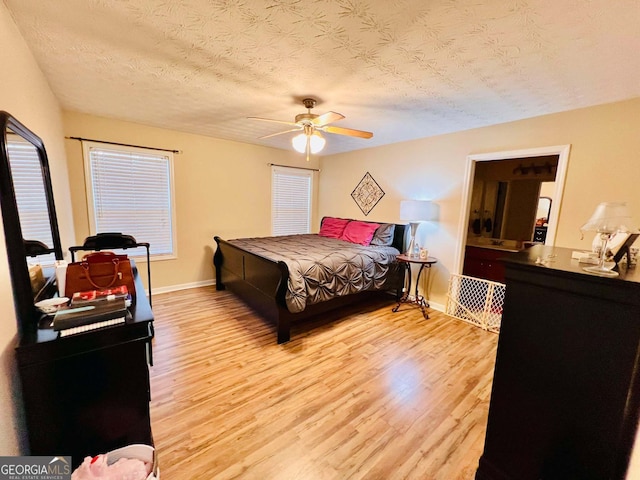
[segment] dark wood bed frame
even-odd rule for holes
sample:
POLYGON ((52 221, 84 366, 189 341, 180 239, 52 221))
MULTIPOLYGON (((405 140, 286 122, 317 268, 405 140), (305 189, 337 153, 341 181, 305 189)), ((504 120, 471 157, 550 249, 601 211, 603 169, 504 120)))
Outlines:
MULTIPOLYGON (((328 301, 312 305, 307 305, 304 311, 292 314, 287 308, 285 298, 288 283, 289 271, 286 262, 273 260, 241 249, 215 235, 217 247, 213 260, 216 270, 216 290, 228 289, 240 297, 249 305, 269 320, 276 324, 277 332, 277 340, 279 344, 290 340, 290 329, 292 321, 298 321, 348 304, 380 292, 368 291, 336 298, 328 301)), ((404 250, 406 225, 395 224, 393 246, 401 252, 404 250)), ((403 280, 393 288, 398 299, 401 294, 403 280)))

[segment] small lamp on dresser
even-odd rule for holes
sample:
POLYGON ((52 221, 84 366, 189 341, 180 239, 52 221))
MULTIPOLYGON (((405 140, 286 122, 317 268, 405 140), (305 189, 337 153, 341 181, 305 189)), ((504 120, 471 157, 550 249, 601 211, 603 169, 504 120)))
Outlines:
POLYGON ((582 231, 596 231, 600 236, 602 242, 602 246, 600 252, 598 265, 584 267, 585 271, 596 274, 601 276, 614 277, 618 276, 618 272, 611 270, 605 263, 607 246, 612 236, 617 233, 627 231, 625 224, 629 222, 631 218, 625 202, 602 202, 596 208, 590 219, 579 229, 582 231))

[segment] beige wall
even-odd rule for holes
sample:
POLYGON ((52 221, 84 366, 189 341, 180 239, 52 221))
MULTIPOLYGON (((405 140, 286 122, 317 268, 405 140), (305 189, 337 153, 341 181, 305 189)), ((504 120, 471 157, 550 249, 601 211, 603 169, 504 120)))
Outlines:
MULTIPOLYGON (((627 200, 634 214, 634 225, 640 226, 640 197, 635 184, 640 176, 640 169, 634 156, 640 149, 640 139, 632 127, 640 114, 640 99, 595 107, 322 158, 316 225, 323 214, 382 221, 398 221, 400 199, 432 199, 440 206, 440 221, 421 225, 418 234, 420 245, 426 245, 439 262, 434 272, 431 298, 436 305, 446 303, 446 287, 453 265, 458 234, 460 209, 467 156, 473 154, 569 144, 571 149, 556 243, 561 246, 589 248, 591 238, 581 241, 579 229, 599 201, 627 200), (368 217, 364 216, 350 196, 352 190, 368 170, 386 193, 368 217)), ((152 262, 154 289, 210 282, 214 275, 211 263, 215 235, 230 238, 252 235, 268 235, 270 218, 270 176, 268 162, 317 168, 318 160, 313 158, 309 165, 296 153, 155 128, 71 112, 64 112, 65 135, 181 150, 175 157, 175 185, 178 240, 178 260, 152 262)), ((66 140, 76 236, 78 245, 89 234, 81 143, 74 140, 66 140)))
POLYGON ((449 275, 453 272, 467 155, 570 144, 571 150, 555 245, 576 248, 589 248, 593 234, 581 241, 579 227, 589 218, 597 203, 603 201, 627 201, 634 215, 633 227, 640 228, 640 175, 638 121, 640 117, 640 98, 632 100, 583 109, 418 140, 326 157, 322 157, 318 214, 365 218, 351 198, 351 192, 365 172, 370 172, 386 194, 366 219, 376 221, 399 221, 399 204, 402 199, 427 199, 435 201, 440 207, 440 221, 422 225, 418 231, 419 243, 424 244, 439 261, 434 272, 431 297, 434 304, 445 305, 449 275))
MULTIPOLYGON (((270 220, 271 170, 268 163, 317 168, 318 160, 312 158, 308 164, 303 156, 292 151, 286 151, 150 127, 72 112, 64 112, 65 135, 70 136, 183 151, 174 155, 174 172, 178 259, 152 262, 152 286, 154 291, 168 288, 201 284, 212 281, 214 274, 212 259, 215 246, 214 235, 227 238, 270 235, 270 220)), ((86 200, 81 142, 67 139, 66 143, 76 234, 76 244, 81 245, 85 237, 90 235, 86 200)))
MULTIPOLYGON (((50 163, 52 180, 62 241, 69 241, 73 236, 73 226, 68 188, 61 113, 58 102, 13 21, 4 4, 0 1, 0 63, 3 67, 0 79, 0 110, 7 111, 42 138, 46 147, 50 163)), ((19 388, 14 358, 17 330, 3 231, 0 227, 0 303, 2 310, 0 321, 0 426, 0 455, 16 455, 27 452, 23 415, 20 404, 19 388)))

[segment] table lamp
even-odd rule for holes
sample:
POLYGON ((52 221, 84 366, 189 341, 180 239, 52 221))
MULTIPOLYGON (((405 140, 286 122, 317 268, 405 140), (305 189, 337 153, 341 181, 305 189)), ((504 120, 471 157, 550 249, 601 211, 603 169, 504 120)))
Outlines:
POLYGON ((415 244, 415 237, 419 224, 424 221, 435 220, 437 209, 435 204, 429 201, 408 200, 400 202, 400 216, 401 220, 405 220, 410 222, 411 232, 411 237, 409 246, 405 254, 410 257, 417 256, 414 252, 415 244))
POLYGON ((605 258, 609 241, 614 234, 618 232, 627 230, 625 224, 631 219, 625 202, 602 202, 596 208, 590 219, 579 229, 582 231, 596 231, 600 236, 602 244, 598 265, 586 267, 583 269, 588 272, 603 276, 612 277, 618 276, 618 273, 605 266, 605 258))

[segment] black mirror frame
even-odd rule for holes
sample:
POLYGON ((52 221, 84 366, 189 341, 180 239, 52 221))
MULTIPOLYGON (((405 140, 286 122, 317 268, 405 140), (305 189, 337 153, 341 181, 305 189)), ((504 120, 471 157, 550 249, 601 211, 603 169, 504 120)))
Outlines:
POLYGON ((41 167, 44 188, 48 207, 49 219, 53 241, 53 249, 48 250, 55 253, 55 259, 63 260, 62 250, 54 201, 48 160, 45 148, 41 139, 6 111, 0 111, 0 125, 2 129, 2 134, 0 138, 0 202, 8 261, 11 278, 19 334, 21 338, 26 334, 33 333, 37 330, 37 322, 40 315, 34 305, 34 298, 31 286, 27 262, 27 249, 22 232, 7 147, 7 128, 31 143, 37 149, 41 167))

